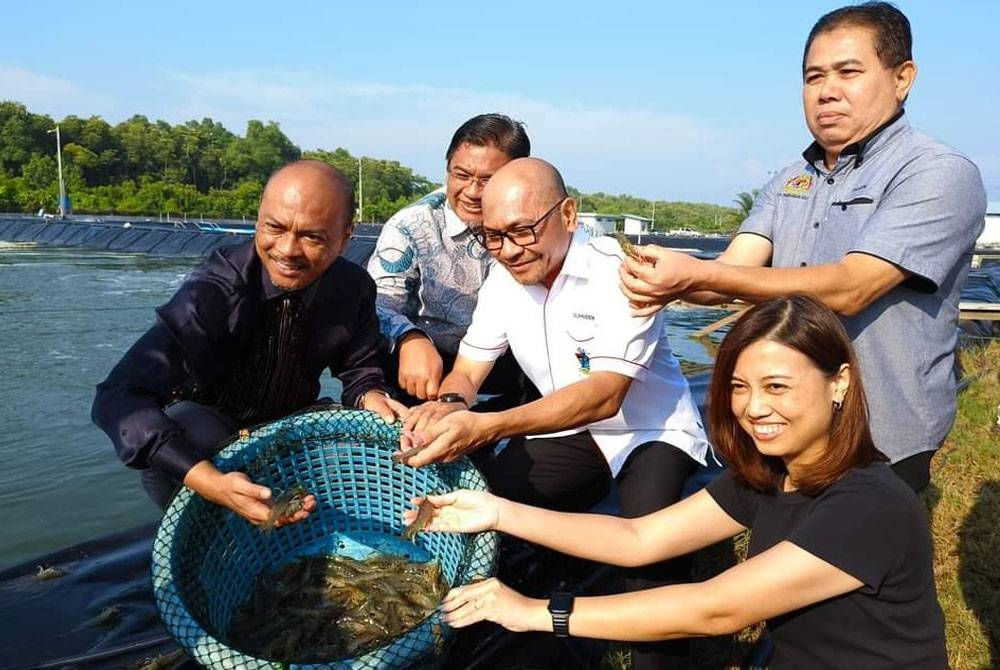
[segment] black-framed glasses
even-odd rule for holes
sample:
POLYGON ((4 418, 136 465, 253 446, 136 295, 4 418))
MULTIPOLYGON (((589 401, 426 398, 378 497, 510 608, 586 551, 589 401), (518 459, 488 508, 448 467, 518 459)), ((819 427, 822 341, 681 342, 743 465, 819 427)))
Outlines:
POLYGON ((463 185, 463 187, 468 185, 475 184, 481 189, 485 187, 491 176, 478 177, 458 169, 448 168, 447 172, 450 178, 463 185))
POLYGON ((489 251, 497 251, 502 249, 504 238, 508 239, 517 246, 526 247, 537 243, 537 228, 547 220, 566 199, 562 198, 531 225, 517 226, 505 231, 492 230, 478 227, 470 231, 475 240, 489 251))

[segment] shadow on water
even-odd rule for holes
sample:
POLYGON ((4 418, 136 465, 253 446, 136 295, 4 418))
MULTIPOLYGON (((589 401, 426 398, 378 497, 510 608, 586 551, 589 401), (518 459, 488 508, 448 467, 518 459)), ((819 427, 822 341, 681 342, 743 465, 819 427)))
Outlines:
POLYGON ((991 662, 989 667, 997 667, 1000 662, 1000 557, 1000 528, 997 524, 997 512, 1000 508, 1000 481, 985 481, 978 490, 975 503, 959 531, 959 579, 963 594, 969 607, 976 615, 989 641, 991 662))

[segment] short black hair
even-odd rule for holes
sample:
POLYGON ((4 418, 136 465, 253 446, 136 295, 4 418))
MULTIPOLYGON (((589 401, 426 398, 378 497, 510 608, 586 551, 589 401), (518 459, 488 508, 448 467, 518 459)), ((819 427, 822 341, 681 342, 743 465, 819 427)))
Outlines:
POLYGON ((802 70, 805 74, 807 54, 816 36, 844 27, 860 27, 870 29, 874 35, 874 46, 877 56, 884 67, 892 68, 912 59, 912 36, 909 20, 897 7, 887 2, 866 2, 862 4, 847 6, 831 11, 820 18, 809 33, 803 54, 802 70))
POLYGON ((462 144, 466 143, 476 146, 495 146, 511 160, 530 156, 530 141, 522 122, 516 121, 505 115, 497 113, 489 113, 475 116, 463 123, 454 134, 445 156, 448 162, 462 144))

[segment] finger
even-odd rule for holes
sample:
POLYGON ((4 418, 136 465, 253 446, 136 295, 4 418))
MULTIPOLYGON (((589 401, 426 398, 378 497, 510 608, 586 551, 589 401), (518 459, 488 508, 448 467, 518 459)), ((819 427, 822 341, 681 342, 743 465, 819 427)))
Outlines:
POLYGON ((427 415, 431 408, 430 405, 422 404, 414 407, 409 410, 404 421, 403 430, 411 433, 415 433, 417 424, 420 422, 423 417, 427 415))
POLYGON ((433 412, 433 408, 428 408, 428 410, 420 414, 417 418, 412 428, 412 432, 416 437, 419 442, 427 442, 424 438, 424 434, 427 430, 434 420, 433 412))
POLYGON ((420 374, 419 376, 415 376, 414 381, 414 391, 410 394, 424 401, 434 399, 427 394, 428 376, 425 374, 420 374))
POLYGON ((237 512, 246 519, 255 525, 261 525, 269 519, 270 507, 253 499, 245 498, 237 503, 237 512))
POLYGON ((418 385, 416 380, 410 376, 406 376, 402 381, 404 382, 403 387, 410 396, 419 397, 417 392, 418 390, 418 385))
POLYGON ((392 398, 387 398, 386 402, 391 409, 395 412, 396 416, 404 420, 411 410, 404 404, 392 398))
POLYGON ((470 601, 458 609, 448 612, 442 614, 442 618, 446 624, 453 628, 463 628, 479 622, 485 619, 484 612, 481 608, 477 607, 475 601, 470 601))
POLYGON ((301 510, 289 516, 274 520, 274 527, 278 528, 303 521, 308 515, 308 514, 301 510))
POLYGON ((376 405, 375 410, 379 416, 386 424, 391 425, 395 423, 398 417, 395 411, 391 408, 387 402, 383 402, 376 405))
POLYGON ((439 378, 432 376, 427 379, 425 386, 427 397, 435 399, 438 397, 439 391, 439 378))
POLYGON ((636 292, 635 287, 622 281, 619 286, 620 289, 630 303, 646 303, 648 300, 648 296, 636 292))
POLYGON ((232 478, 231 489, 233 493, 255 500, 268 500, 272 497, 272 493, 269 487, 256 484, 251 481, 244 475, 241 477, 232 478))
POLYGON ((646 317, 654 315, 662 309, 664 305, 653 302, 651 303, 646 303, 642 305, 634 307, 631 311, 632 316, 637 317, 646 317))
POLYGON ((440 460, 440 455, 434 445, 429 443, 425 446, 416 448, 402 454, 401 457, 406 465, 417 468, 432 464, 440 460))
POLYGON ((436 507, 441 507, 451 505, 457 502, 459 490, 457 490, 442 494, 428 494, 425 499, 436 507))

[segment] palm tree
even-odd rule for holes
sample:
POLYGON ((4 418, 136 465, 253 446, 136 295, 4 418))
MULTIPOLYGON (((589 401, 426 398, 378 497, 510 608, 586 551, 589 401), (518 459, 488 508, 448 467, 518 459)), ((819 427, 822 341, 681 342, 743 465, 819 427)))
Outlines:
POLYGON ((753 206, 754 202, 760 191, 760 189, 754 189, 750 192, 739 192, 734 200, 738 207, 738 216, 739 222, 742 222, 749 214, 753 206))

